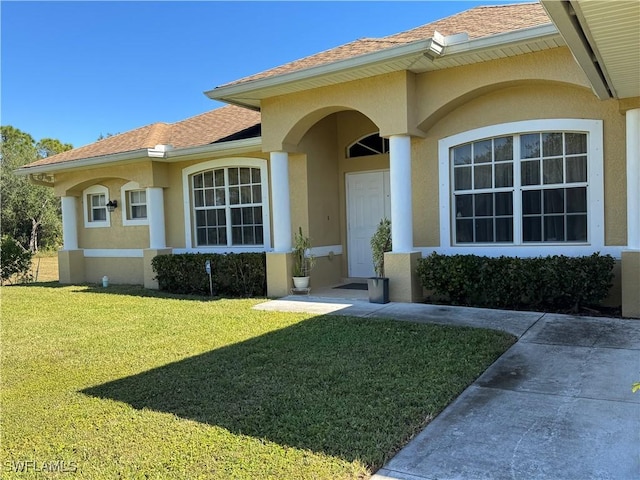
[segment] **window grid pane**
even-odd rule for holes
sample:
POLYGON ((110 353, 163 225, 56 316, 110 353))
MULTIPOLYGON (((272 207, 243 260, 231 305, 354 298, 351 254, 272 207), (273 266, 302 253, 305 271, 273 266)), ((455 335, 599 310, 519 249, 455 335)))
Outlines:
POLYGON ((513 136, 482 140, 452 148, 452 158, 454 178, 454 200, 456 219, 455 225, 456 243, 489 243, 513 241, 513 202, 512 198, 513 174, 513 136))
POLYGON ((128 192, 128 209, 127 213, 130 220, 137 219, 147 219, 146 190, 136 190, 128 192))
POLYGON ((91 205, 89 222, 103 222, 107 220, 106 195, 104 194, 93 194, 89 196, 89 204, 91 205))
POLYGON ((451 161, 453 188, 454 244, 507 242, 516 244, 554 242, 587 242, 588 211, 587 184, 587 135, 582 133, 556 132, 540 132, 517 135, 518 155, 514 155, 514 136, 480 140, 451 148, 451 161), (514 239, 514 193, 520 196, 518 204, 521 210, 515 213, 521 218, 519 230, 523 234, 521 238, 514 239), (513 173, 514 163, 520 170, 517 179, 513 173))
POLYGON ((260 245, 264 243, 263 227, 262 192, 261 173, 259 168, 243 167, 229 167, 225 169, 218 169, 193 175, 192 183, 196 237, 197 245, 202 246, 213 245, 229 246, 234 245, 260 245))

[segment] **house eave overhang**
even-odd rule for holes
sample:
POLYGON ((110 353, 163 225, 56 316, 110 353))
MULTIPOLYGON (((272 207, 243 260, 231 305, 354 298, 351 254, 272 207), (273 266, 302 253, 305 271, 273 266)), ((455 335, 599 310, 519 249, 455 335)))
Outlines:
POLYGON ((586 2, 575 0, 542 0, 541 3, 565 40, 575 59, 590 81, 595 94, 601 99, 615 98, 620 100, 640 98, 640 51, 638 47, 640 36, 640 4, 636 1, 612 1, 594 0, 586 2))
POLYGON ((204 93, 211 99, 254 109, 260 109, 260 100, 268 97, 297 92, 404 70, 418 73, 485 61, 489 58, 498 58, 516 55, 525 51, 533 51, 565 45, 554 24, 550 23, 543 25, 475 39, 461 39, 461 34, 448 37, 452 42, 445 45, 438 45, 438 39, 432 38, 418 41, 330 63, 286 73, 229 85, 222 85, 204 93), (439 50, 439 54, 434 54, 434 50, 439 50))
POLYGON ((542 5, 554 22, 578 64, 584 72, 588 79, 596 96, 601 99, 607 99, 613 97, 611 89, 606 80, 601 67, 596 60, 595 53, 589 43, 584 32, 580 26, 569 2, 541 0, 542 5))
POLYGON ((15 170, 16 174, 36 178, 57 173, 124 164, 149 160, 149 161, 170 163, 214 156, 235 155, 261 150, 262 141, 261 136, 247 139, 180 148, 164 148, 167 146, 158 146, 154 148, 139 149, 134 151, 124 152, 45 165, 30 167, 26 166, 15 170))

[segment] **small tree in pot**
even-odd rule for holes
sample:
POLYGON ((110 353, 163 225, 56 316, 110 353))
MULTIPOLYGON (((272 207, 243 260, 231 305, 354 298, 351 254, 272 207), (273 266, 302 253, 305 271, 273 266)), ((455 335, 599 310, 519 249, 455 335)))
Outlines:
POLYGON ((304 289, 309 287, 309 280, 310 272, 315 263, 315 258, 310 254, 311 244, 310 239, 302 233, 301 227, 299 227, 299 231, 294 234, 293 245, 293 257, 294 263, 292 272, 294 285, 295 289, 304 289))
POLYGON ((384 253, 392 250, 391 227, 390 219, 382 218, 370 242, 371 246, 374 268, 377 277, 368 278, 368 285, 369 299, 371 303, 389 303, 389 279, 384 277, 384 253))

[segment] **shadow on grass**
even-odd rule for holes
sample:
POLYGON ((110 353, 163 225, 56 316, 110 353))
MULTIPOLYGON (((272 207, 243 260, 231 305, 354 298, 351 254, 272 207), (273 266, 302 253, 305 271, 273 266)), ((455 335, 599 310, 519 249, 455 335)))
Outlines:
POLYGON ((3 286, 25 287, 56 288, 62 288, 70 286, 62 284, 55 280, 53 281, 46 281, 30 282, 10 284, 4 284, 3 286))
POLYGON ((208 296, 192 294, 181 294, 173 293, 152 289, 148 289, 141 285, 124 285, 112 284, 107 287, 95 284, 85 284, 82 289, 76 291, 80 293, 93 293, 131 296, 149 298, 177 299, 201 302, 206 301, 220 300, 223 297, 213 296, 208 296))
POLYGON ((411 437, 458 395, 512 343, 512 337, 496 332, 380 320, 321 316, 257 337, 135 375, 83 390, 86 395, 125 402, 136 408, 171 413, 179 417, 225 428, 233 433, 269 440, 278 444, 324 453, 351 461, 358 459, 373 469, 379 468, 411 437))
POLYGON ((148 289, 141 285, 126 285, 112 284, 107 287, 93 283, 87 284, 62 284, 57 281, 51 281, 47 282, 32 282, 20 284, 14 286, 27 287, 40 287, 57 289, 66 288, 75 288, 74 293, 90 293, 109 294, 121 296, 129 296, 149 298, 178 299, 198 302, 219 300, 226 297, 182 294, 176 294, 158 290, 148 289))

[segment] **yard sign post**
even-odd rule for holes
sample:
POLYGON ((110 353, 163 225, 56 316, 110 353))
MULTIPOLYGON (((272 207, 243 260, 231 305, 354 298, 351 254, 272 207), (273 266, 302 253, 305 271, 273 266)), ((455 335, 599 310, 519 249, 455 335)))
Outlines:
POLYGON ((211 267, 211 262, 210 260, 206 260, 205 267, 206 273, 207 273, 209 277, 210 295, 211 296, 213 296, 212 282, 211 267))

